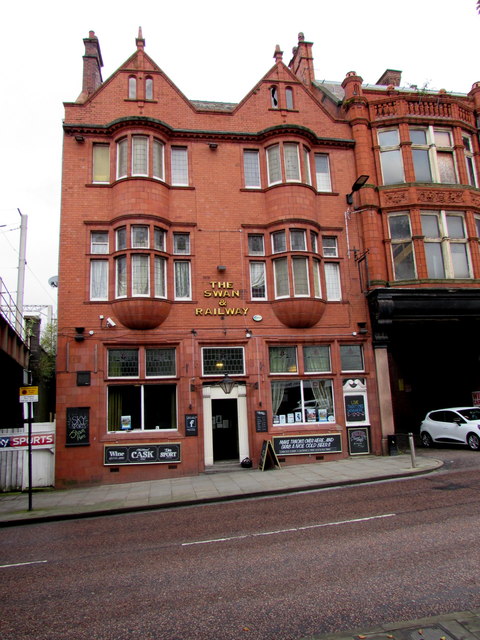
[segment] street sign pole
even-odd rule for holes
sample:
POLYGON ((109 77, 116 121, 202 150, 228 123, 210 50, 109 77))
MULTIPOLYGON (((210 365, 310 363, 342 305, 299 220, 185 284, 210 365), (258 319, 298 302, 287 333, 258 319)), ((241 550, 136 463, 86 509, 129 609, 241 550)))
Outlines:
POLYGON ((28 401, 28 466, 28 510, 31 511, 32 509, 32 403, 28 401))

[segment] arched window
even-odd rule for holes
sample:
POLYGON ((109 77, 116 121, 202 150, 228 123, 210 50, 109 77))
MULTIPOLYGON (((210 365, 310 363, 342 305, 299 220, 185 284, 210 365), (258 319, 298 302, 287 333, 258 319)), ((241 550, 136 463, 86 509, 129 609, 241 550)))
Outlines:
POLYGON ((152 100, 153 98, 153 80, 151 77, 147 77, 145 81, 145 99, 148 100, 152 100))
POLYGON ((293 90, 291 87, 287 87, 285 90, 286 108, 290 110, 294 109, 293 94, 293 90))
POLYGON ((271 107, 275 109, 279 108, 278 107, 278 91, 276 86, 272 86, 271 88, 270 86, 271 103, 271 107))
POLYGON ((128 98, 131 99, 136 99, 137 97, 137 81, 135 76, 130 76, 128 82, 128 98))

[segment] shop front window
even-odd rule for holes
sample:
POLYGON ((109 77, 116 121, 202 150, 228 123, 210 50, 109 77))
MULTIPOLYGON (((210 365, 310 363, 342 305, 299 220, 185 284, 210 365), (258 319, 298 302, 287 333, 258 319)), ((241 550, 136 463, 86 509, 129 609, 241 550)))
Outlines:
POLYGON ((271 386, 273 422, 274 426, 299 423, 330 423, 335 421, 332 379, 317 379, 315 380, 292 380, 272 381, 271 386))

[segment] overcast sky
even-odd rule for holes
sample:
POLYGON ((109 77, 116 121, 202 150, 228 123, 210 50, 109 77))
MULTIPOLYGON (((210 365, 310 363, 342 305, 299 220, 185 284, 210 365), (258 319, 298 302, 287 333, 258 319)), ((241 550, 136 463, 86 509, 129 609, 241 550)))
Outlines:
POLYGON ((348 71, 354 70, 368 83, 375 83, 386 68, 402 70, 402 85, 413 84, 467 94, 474 82, 480 80, 479 53, 480 17, 475 13, 476 0, 306 0, 302 2, 245 0, 235 5, 224 0, 184 0, 180 3, 144 0, 135 4, 124 0, 88 0, 75 4, 57 0, 25 0, 2 7, 2 95, 0 111, 2 125, 0 163, 0 226, 0 251, 0 275, 12 294, 16 296, 20 218, 18 210, 28 218, 25 305, 56 305, 56 291, 48 285, 48 278, 57 274, 60 204, 63 102, 75 101, 82 88, 83 40, 92 29, 98 37, 104 62, 103 77, 104 81, 134 52, 138 26, 142 27, 147 53, 189 99, 238 102, 273 65, 273 53, 277 43, 284 52, 284 62, 288 64, 300 30, 308 42, 312 40, 316 78, 342 81, 348 71))

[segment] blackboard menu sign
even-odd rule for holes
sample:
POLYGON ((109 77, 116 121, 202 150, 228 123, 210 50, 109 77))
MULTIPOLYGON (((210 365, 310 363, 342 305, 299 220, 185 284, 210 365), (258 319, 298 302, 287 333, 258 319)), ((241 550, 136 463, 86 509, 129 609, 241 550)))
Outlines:
POLYGON ((346 421, 347 423, 354 422, 365 422, 366 418, 365 397, 362 393, 358 395, 346 395, 344 399, 345 401, 345 407, 346 421))
POLYGON ((70 407, 66 409, 66 446, 85 446, 89 445, 89 407, 70 407))
POLYGON ((255 418, 256 432, 267 432, 268 430, 267 419, 267 412, 263 410, 257 410, 259 411, 255 411, 255 418))
POLYGON ((198 436, 198 418, 197 414, 185 414, 185 436, 198 436))
POLYGON ((369 427, 347 427, 348 443, 349 451, 350 455, 364 455, 370 453, 369 432, 369 427))
POLYGON ((277 465, 280 469, 280 464, 270 440, 264 440, 262 446, 259 463, 258 467, 260 471, 264 471, 268 469, 275 468, 277 465))
POLYGON ((142 464, 154 463, 158 464, 165 463, 176 463, 181 461, 180 454, 180 443, 166 443, 162 444, 123 445, 106 445, 104 452, 104 465, 111 465, 142 464))
POLYGON ((342 452, 341 434, 337 433, 329 434, 315 435, 277 436, 273 436, 273 447, 277 456, 312 454, 342 452))

